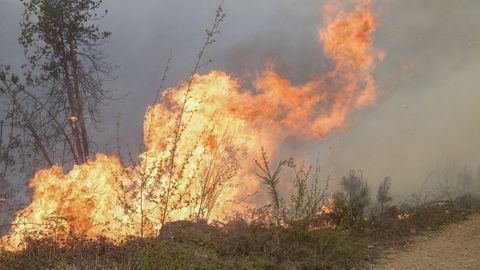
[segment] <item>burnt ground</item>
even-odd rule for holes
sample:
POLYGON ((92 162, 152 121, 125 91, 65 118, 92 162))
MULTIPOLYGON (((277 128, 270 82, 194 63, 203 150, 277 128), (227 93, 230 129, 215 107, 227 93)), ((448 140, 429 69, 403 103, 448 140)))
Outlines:
POLYGON ((449 225, 440 231, 423 233, 413 237, 402 246, 385 251, 381 257, 375 264, 371 266, 371 269, 387 270, 406 269, 427 269, 432 270, 439 269, 450 269, 454 270, 461 269, 480 269, 480 214, 472 215, 466 220, 459 223, 449 225))

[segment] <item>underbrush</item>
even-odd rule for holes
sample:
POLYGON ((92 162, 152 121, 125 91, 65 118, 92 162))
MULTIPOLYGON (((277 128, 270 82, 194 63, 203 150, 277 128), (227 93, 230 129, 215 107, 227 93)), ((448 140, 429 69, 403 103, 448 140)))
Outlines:
POLYGON ((385 249, 396 246, 403 245, 405 239, 411 236, 441 229, 442 226, 461 221, 467 218, 469 213, 464 210, 451 207, 443 207, 435 205, 433 206, 423 206, 413 207, 400 213, 394 217, 372 217, 358 225, 355 231, 356 237, 361 238, 368 238, 371 243, 371 247, 375 249, 377 254, 385 249))
POLYGON ((133 239, 119 246, 113 245, 101 240, 77 243, 71 242, 68 247, 60 248, 55 248, 49 240, 30 242, 27 249, 19 253, 2 252, 0 262, 2 269, 328 269, 351 268, 359 262, 371 258, 371 252, 367 248, 367 241, 357 242, 350 238, 348 233, 333 229, 327 229, 315 231, 297 231, 290 229, 283 229, 279 230, 238 222, 221 227, 199 223, 185 222, 178 231, 173 232, 166 237, 161 237, 145 239, 133 239))
POLYGON ((0 269, 7 269, 359 269, 367 262, 373 260, 381 250, 398 244, 406 237, 429 230, 434 230, 443 225, 462 220, 466 214, 456 209, 433 206, 423 206, 410 209, 404 212, 405 218, 391 217, 379 217, 364 219, 351 228, 340 226, 334 228, 325 226, 327 221, 319 216, 306 223, 300 220, 287 226, 278 226, 256 222, 247 222, 240 217, 225 224, 208 224, 204 222, 195 222, 181 221, 168 224, 169 229, 156 238, 131 239, 120 245, 114 245, 103 239, 85 241, 71 240, 62 248, 56 247, 52 239, 29 241, 27 248, 23 251, 15 253, 4 251, 0 253, 0 269))
POLYGON ((385 250, 405 243, 408 237, 439 229, 445 225, 463 220, 471 213, 480 210, 480 200, 477 193, 458 196, 454 199, 415 200, 415 203, 394 205, 390 193, 390 178, 385 178, 378 188, 376 203, 372 202, 368 182, 360 171, 352 171, 340 180, 341 188, 333 194, 327 195, 329 179, 321 186, 319 178, 319 169, 296 165, 293 159, 281 162, 272 169, 264 152, 261 160, 256 162, 260 178, 267 187, 271 197, 270 205, 244 213, 224 223, 216 222, 210 224, 204 221, 177 221, 164 224, 157 237, 141 237, 131 238, 121 243, 114 244, 102 238, 86 240, 72 236, 59 247, 57 238, 31 236, 26 241, 26 248, 18 252, 7 252, 0 247, 0 269, 361 269, 385 250), (293 180, 290 198, 283 196, 278 187, 282 168, 290 170, 293 180))

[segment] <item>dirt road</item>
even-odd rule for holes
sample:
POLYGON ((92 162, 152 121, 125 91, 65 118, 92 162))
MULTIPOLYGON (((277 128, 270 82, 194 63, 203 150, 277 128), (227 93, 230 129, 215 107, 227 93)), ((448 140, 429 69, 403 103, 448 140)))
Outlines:
POLYGON ((455 224, 450 225, 438 232, 419 235, 410 240, 405 247, 389 250, 371 269, 387 270, 408 269, 426 269, 430 270, 443 269, 455 270, 466 269, 480 269, 480 215, 469 216, 468 220, 455 224))

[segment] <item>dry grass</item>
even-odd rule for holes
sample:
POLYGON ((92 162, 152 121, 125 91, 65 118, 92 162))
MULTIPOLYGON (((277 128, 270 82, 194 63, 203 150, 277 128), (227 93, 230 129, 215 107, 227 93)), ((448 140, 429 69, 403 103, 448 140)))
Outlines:
MULTIPOLYGON (((337 200, 328 214, 321 211, 328 185, 321 189, 318 170, 305 166, 297 166, 292 159, 280 162, 276 170, 271 170, 265 152, 257 163, 262 181, 269 187, 273 202, 267 206, 243 213, 224 223, 208 223, 198 219, 194 221, 177 221, 164 224, 160 234, 152 237, 138 236, 116 245, 104 239, 82 239, 72 235, 59 247, 58 240, 53 237, 40 237, 32 235, 25 250, 15 253, 0 250, 0 269, 358 269, 374 259, 385 249, 401 244, 409 237, 420 232, 440 229, 444 225, 463 220, 467 214, 479 209, 480 204, 474 195, 464 195, 453 201, 392 205, 386 199, 381 211, 366 210, 374 209, 365 180, 357 173, 352 172, 342 180, 343 189, 337 192, 333 198, 337 200), (277 184, 285 178, 281 175, 281 168, 293 170, 293 189, 289 201, 280 195, 277 184)), ((384 198, 389 196, 387 191, 383 191, 384 198)))

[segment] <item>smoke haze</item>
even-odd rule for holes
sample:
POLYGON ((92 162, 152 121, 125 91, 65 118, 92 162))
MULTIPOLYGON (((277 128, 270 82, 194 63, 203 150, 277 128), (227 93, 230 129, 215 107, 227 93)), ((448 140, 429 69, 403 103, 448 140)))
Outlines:
MULTIPOLYGON (((295 157, 313 161, 319 152, 319 162, 325 175, 331 175, 334 182, 351 169, 360 169, 374 186, 387 175, 393 178, 393 192, 406 194, 415 191, 431 170, 439 167, 449 161, 474 168, 480 164, 480 90, 480 38, 479 1, 409 1, 373 1, 380 20, 374 35, 375 47, 386 52, 385 61, 377 66, 375 75, 382 94, 375 105, 352 115, 346 128, 339 130, 324 141, 306 141, 292 138, 278 154, 279 158, 295 157)), ((193 67, 199 49, 204 41, 204 31, 213 19, 217 1, 144 0, 140 1, 106 0, 103 5, 110 12, 102 22, 102 27, 114 34, 106 49, 112 63, 120 65, 114 75, 115 80, 107 83, 107 87, 114 89, 117 97, 130 93, 124 100, 111 102, 103 111, 103 125, 95 136, 100 149, 116 149, 113 144, 117 115, 122 113, 120 138, 134 153, 141 142, 142 125, 146 106, 152 103, 168 57, 173 56, 165 86, 176 85, 178 81, 187 78, 193 67)), ((254 74, 252 70, 262 70, 267 59, 273 59, 277 64, 279 73, 299 84, 304 82, 328 67, 316 38, 318 26, 321 22, 322 1, 270 0, 257 1, 251 0, 240 1, 225 0, 227 17, 216 45, 209 50, 208 57, 214 61, 202 73, 218 68, 250 79, 254 74)), ((0 64, 22 65, 23 61, 22 49, 17 43, 22 10, 21 3, 11 0, 0 0, 0 64)))

